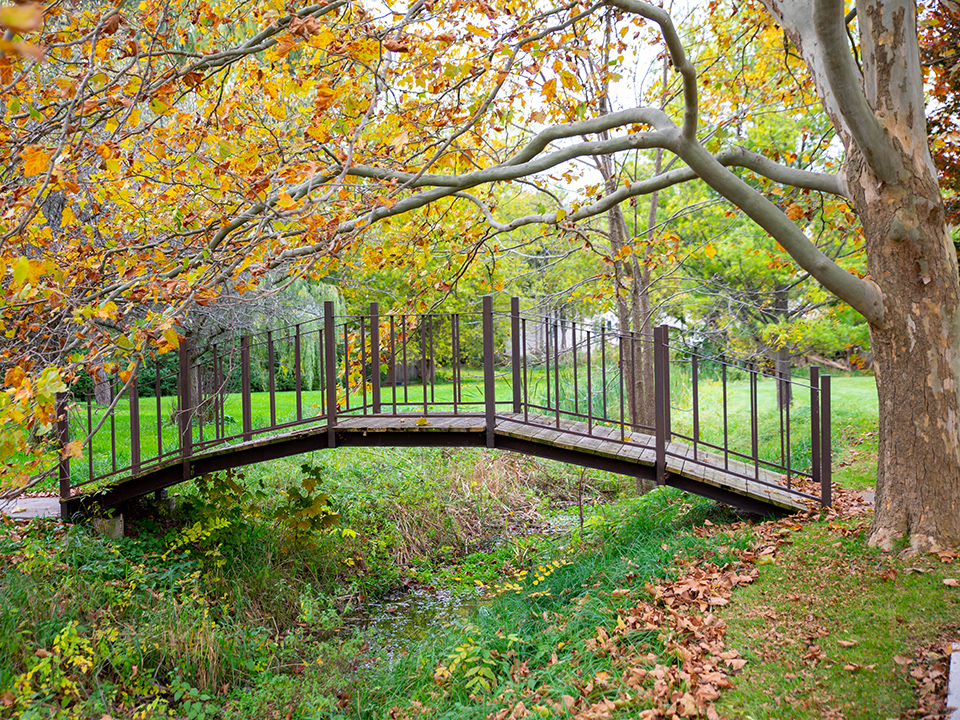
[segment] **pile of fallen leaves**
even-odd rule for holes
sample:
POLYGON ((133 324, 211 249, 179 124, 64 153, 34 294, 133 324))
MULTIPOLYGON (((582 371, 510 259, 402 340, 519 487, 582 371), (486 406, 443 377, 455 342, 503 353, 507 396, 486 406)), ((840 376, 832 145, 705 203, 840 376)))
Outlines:
MULTIPOLYGON (((721 689, 732 686, 728 675, 746 664, 736 651, 724 648, 725 624, 711 612, 712 608, 728 603, 734 588, 755 581, 758 572, 739 561, 723 569, 712 563, 699 565, 687 560, 681 567, 683 574, 675 581, 646 585, 646 598, 616 608, 616 621, 612 628, 597 627, 595 636, 586 641, 588 651, 612 658, 621 673, 619 684, 605 671, 582 683, 578 697, 565 695, 560 702, 546 696, 545 690, 535 691, 488 716, 491 720, 516 720, 537 714, 542 707, 583 720, 605 720, 622 708, 636 708, 640 718, 719 718, 713 706, 721 689), (661 653, 644 652, 634 647, 628 636, 638 631, 655 631, 664 648, 661 653), (620 685, 615 696, 611 691, 613 685, 620 685)), ((612 597, 623 602, 632 598, 632 590, 613 590, 612 597)))

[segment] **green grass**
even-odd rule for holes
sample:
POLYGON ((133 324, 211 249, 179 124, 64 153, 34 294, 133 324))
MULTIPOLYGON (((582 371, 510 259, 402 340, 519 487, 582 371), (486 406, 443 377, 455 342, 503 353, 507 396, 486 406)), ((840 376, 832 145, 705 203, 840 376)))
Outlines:
POLYGON ((839 522, 820 522, 790 534, 791 545, 782 546, 774 563, 761 566, 759 581, 736 594, 735 601, 721 613, 729 626, 728 643, 742 652, 748 663, 736 681, 736 687, 723 695, 717 707, 721 714, 736 718, 803 718, 844 717, 850 720, 903 717, 916 705, 914 680, 909 673, 919 651, 935 642, 945 630, 955 637, 960 616, 960 594, 942 580, 957 577, 957 562, 944 563, 934 556, 900 558, 866 547, 864 536, 870 516, 861 516, 839 522))

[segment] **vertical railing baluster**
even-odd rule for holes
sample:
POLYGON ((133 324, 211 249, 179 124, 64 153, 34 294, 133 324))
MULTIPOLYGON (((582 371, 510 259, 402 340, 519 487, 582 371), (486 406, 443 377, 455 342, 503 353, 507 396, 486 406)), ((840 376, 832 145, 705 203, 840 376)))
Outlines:
POLYGON ((630 420, 633 431, 637 432, 639 429, 637 422, 637 412, 636 373, 636 337, 635 332, 628 332, 630 353, 630 380, 628 388, 629 398, 627 403, 627 407, 631 416, 630 420))
POLYGON ((751 416, 751 451, 755 467, 755 478, 759 480, 759 458, 758 435, 758 402, 757 379, 757 370, 750 370, 751 416))
POLYGON ((349 412, 351 408, 350 403, 350 368, 349 345, 349 337, 346 319, 345 318, 343 333, 344 349, 343 353, 344 371, 343 375, 344 381, 344 389, 345 397, 344 408, 345 412, 349 412))
POLYGON ((428 372, 427 353, 427 329, 428 315, 421 315, 420 328, 420 366, 422 397, 422 413, 425 418, 428 414, 428 401, 427 376, 428 372))
POLYGON ((513 413, 519 413, 521 406, 521 387, 520 383, 521 349, 520 326, 520 304, 519 297, 513 296, 511 300, 511 368, 513 407, 513 413))
POLYGON ((405 411, 409 406, 409 390, 408 385, 409 379, 408 375, 407 332, 408 327, 407 314, 402 314, 402 356, 403 366, 402 370, 404 391, 404 401, 405 411))
POLYGON ((544 357, 546 386, 546 407, 543 412, 547 412, 552 409, 551 396, 552 391, 551 382, 551 359, 550 348, 551 350, 549 319, 545 314, 543 320, 543 329, 545 349, 544 357))
MULTIPOLYGON (((791 435, 790 404, 789 399, 786 405, 786 457, 787 479, 787 484, 788 490, 792 488, 792 458, 791 435)), ((792 387, 788 387, 788 398, 792 398, 793 394, 792 387)))
POLYGON ((301 324, 295 325, 294 342, 294 355, 295 377, 296 413, 296 418, 298 422, 303 420, 302 403, 302 371, 301 362, 302 358, 301 351, 301 324))
POLYGON ((192 415, 193 411, 192 394, 192 382, 190 376, 190 359, 191 351, 189 342, 185 337, 180 344, 180 360, 179 369, 180 391, 180 413, 178 417, 180 433, 180 451, 186 467, 187 461, 192 451, 193 438, 192 433, 192 415))
POLYGON ((725 359, 721 356, 722 404, 723 428, 724 470, 729 470, 729 438, 728 415, 727 380, 727 367, 725 359))
POLYGON ((251 386, 250 351, 250 337, 246 335, 241 337, 241 395, 242 415, 243 441, 250 441, 252 438, 252 409, 251 386))
POLYGON ((128 385, 129 403, 130 440, 131 462, 131 474, 135 476, 140 472, 141 459, 140 438, 139 386, 136 372, 131 378, 128 385))
POLYGON ((370 305, 370 346, 373 414, 380 414, 381 410, 381 389, 380 364, 379 304, 373 301, 370 305))
MULTIPOLYGON (((111 455, 112 474, 117 472, 116 430, 115 412, 108 409, 110 416, 111 455)), ((112 403, 117 394, 117 383, 115 378, 107 380, 110 388, 110 398, 112 403)))
POLYGON ((553 326, 554 344, 554 376, 556 407, 556 428, 560 428, 561 401, 560 388, 560 372, 559 368, 560 358, 560 339, 558 322, 554 322, 553 326))
POLYGON ((190 459, 193 444, 192 429, 192 414, 193 410, 192 393, 192 381, 190 375, 190 363, 191 351, 189 341, 185 338, 180 343, 179 383, 180 387, 180 412, 178 416, 178 426, 180 433, 180 452, 182 460, 182 479, 187 480, 191 477, 190 459))
POLYGON ((155 360, 155 392, 156 402, 157 424, 157 460, 159 461, 163 454, 162 419, 161 386, 159 360, 157 357, 155 360))
POLYGON ((58 462, 59 496, 61 500, 69 499, 71 492, 70 459, 67 449, 70 440, 68 410, 69 395, 65 393, 57 393, 56 398, 57 430, 57 435, 59 455, 58 462))
POLYGON ((459 405, 461 401, 460 392, 460 349, 459 326, 459 316, 455 314, 450 314, 451 334, 451 359, 453 382, 453 411, 455 415, 458 414, 459 405))
POLYGON ((820 403, 819 392, 820 379, 818 367, 811 367, 809 375, 810 389, 811 429, 811 478, 815 485, 820 485, 821 479, 820 440, 820 403))
POLYGON ((88 481, 94 480, 93 459, 93 452, 94 438, 92 432, 92 408, 91 397, 88 393, 87 406, 87 435, 88 475, 88 481))
POLYGON ((626 420, 625 403, 625 377, 624 346, 624 335, 622 329, 618 334, 618 355, 620 410, 620 419, 621 441, 626 442, 625 429, 626 420))
POLYGON ((267 331, 267 345, 268 383, 268 387, 270 411, 270 422, 271 428, 276 426, 277 422, 276 417, 275 375, 275 349, 272 331, 267 331))
POLYGON ((493 325, 492 302, 492 296, 484 295, 482 302, 482 323, 483 345, 485 416, 486 426, 486 444, 488 448, 493 448, 495 444, 495 426, 496 420, 495 391, 493 325))
POLYGON ((571 320, 571 345, 573 356, 573 381, 574 391, 573 418, 576 420, 579 416, 579 394, 578 371, 578 349, 576 329, 576 322, 571 320))
POLYGON ((820 394, 821 398, 821 411, 820 415, 821 431, 821 506, 828 507, 832 505, 832 448, 830 395, 831 397, 831 375, 824 375, 820 378, 821 382, 820 394))
POLYGON ((585 334, 586 340, 586 359, 587 381, 587 391, 588 435, 592 435, 593 418, 592 405, 592 377, 591 354, 591 333, 588 329, 585 334))
POLYGON ((664 485, 666 478, 666 455, 667 431, 665 413, 665 405, 667 401, 666 385, 668 376, 666 372, 665 327, 661 325, 654 329, 655 421, 655 448, 656 462, 655 473, 657 485, 664 485))
POLYGON ((202 447, 204 440, 204 411, 202 366, 198 363, 196 367, 197 387, 197 396, 195 403, 197 410, 196 414, 198 421, 199 442, 202 447))
POLYGON ((664 404, 665 438, 668 443, 672 441, 672 406, 670 351, 670 330, 669 326, 664 324, 662 334, 664 361, 664 386, 665 400, 664 404))
POLYGON ((434 314, 428 315, 428 326, 430 355, 429 353, 430 361, 428 366, 430 378, 430 400, 431 404, 435 404, 435 395, 436 373, 437 362, 436 351, 434 336, 434 314))
POLYGON ((335 308, 333 301, 324 301, 324 361, 326 369, 326 409, 327 431, 327 446, 333 449, 336 445, 335 429, 337 418, 337 382, 336 359, 335 318, 334 316, 335 308))
POLYGON ((390 370, 389 374, 392 390, 393 415, 396 415, 398 411, 397 404, 397 393, 396 389, 397 385, 396 360, 396 338, 395 317, 392 313, 389 317, 390 338, 389 343, 390 351, 390 359, 389 364, 390 370))
POLYGON ((221 377, 218 350, 216 343, 212 347, 213 383, 213 388, 214 394, 211 399, 213 405, 214 417, 214 434, 216 440, 220 440, 224 437, 221 431, 221 424, 222 420, 221 415, 222 408, 221 407, 221 377))
POLYGON ((522 341, 523 345, 522 349, 523 371, 523 393, 522 397, 523 403, 524 422, 529 422, 529 409, 530 403, 528 377, 528 358, 527 335, 527 321, 524 317, 522 321, 522 341))
POLYGON ((367 381, 366 377, 368 356, 366 344, 365 319, 361 314, 360 319, 360 330, 359 334, 360 350, 360 371, 361 393, 361 407, 363 416, 368 414, 367 395, 367 381))
POLYGON ((601 325, 600 345, 601 351, 601 380, 602 388, 601 392, 602 398, 603 420, 608 422, 609 418, 608 408, 606 366, 606 345, 605 326, 601 325))
POLYGON ((698 367, 698 356, 694 354, 692 357, 691 367, 692 381, 692 404, 693 424, 694 460, 698 460, 698 445, 700 440, 699 421, 699 403, 698 380, 699 376, 698 367))

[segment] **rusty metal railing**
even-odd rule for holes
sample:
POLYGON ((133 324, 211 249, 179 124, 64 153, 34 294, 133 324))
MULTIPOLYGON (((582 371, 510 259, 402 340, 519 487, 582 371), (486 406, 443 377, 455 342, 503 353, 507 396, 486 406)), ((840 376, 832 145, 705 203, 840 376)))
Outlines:
POLYGON ((60 493, 64 499, 95 486, 137 476, 179 461, 187 479, 192 457, 282 434, 326 428, 327 447, 335 447, 337 423, 360 416, 468 416, 484 420, 487 446, 496 447, 496 423, 506 421, 559 430, 570 435, 649 447, 655 456, 657 478, 664 479, 672 458, 721 470, 749 482, 780 486, 799 496, 830 505, 830 377, 811 367, 807 378, 769 372, 754 362, 698 353, 681 341, 672 343, 668 326, 657 327, 652 335, 620 331, 608 324, 522 314, 518 297, 512 299, 509 310, 494 311, 492 296, 485 296, 479 312, 381 315, 375 302, 364 315, 335 315, 333 302, 326 302, 323 317, 202 345, 184 337, 172 368, 143 368, 123 386, 112 380, 110 408, 97 407, 91 393, 59 396, 58 439, 65 446, 71 436, 85 438, 83 460, 71 462, 64 454, 59 463, 60 493), (652 361, 652 375, 637 369, 652 361))

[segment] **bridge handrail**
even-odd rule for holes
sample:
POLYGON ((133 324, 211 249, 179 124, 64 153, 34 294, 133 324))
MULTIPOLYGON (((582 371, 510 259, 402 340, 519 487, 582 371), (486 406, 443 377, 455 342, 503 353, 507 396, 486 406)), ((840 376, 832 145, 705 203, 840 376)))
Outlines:
POLYGON ((487 446, 494 447, 497 419, 509 415, 516 423, 560 425, 571 420, 586 427, 570 431, 590 438, 605 428, 619 428, 617 442, 630 443, 634 436, 650 435, 659 479, 666 478, 668 458, 714 467, 704 455, 722 453, 724 470, 751 482, 773 484, 767 473, 785 474, 788 491, 830 504, 830 377, 811 367, 808 379, 770 374, 742 359, 704 355, 670 338, 671 329, 661 324, 652 335, 609 328, 606 324, 524 315, 518 298, 512 298, 509 311, 494 311, 492 296, 483 297, 480 313, 402 313, 381 315, 375 302, 367 314, 336 315, 333 302, 324 303, 324 316, 221 341, 196 351, 187 337, 180 344, 177 369, 165 376, 157 364, 151 380, 156 411, 156 441, 143 442, 139 376, 128 382, 130 429, 129 461, 117 454, 116 411, 109 416, 110 448, 108 469, 97 471, 93 450, 96 439, 91 398, 84 403, 66 393, 58 399, 58 437, 64 447, 69 440, 71 420, 87 435, 86 479, 74 483, 66 454, 58 464, 62 497, 96 482, 138 474, 179 459, 188 475, 190 459, 197 453, 277 433, 326 426, 328 447, 335 447, 338 420, 351 416, 449 413, 485 417, 487 446), (760 384, 772 380, 780 393, 809 394, 810 468, 798 467, 792 444, 791 403, 778 402, 781 459, 774 461, 760 452, 760 384), (732 445, 729 431, 728 374, 733 367, 746 374, 749 387, 750 450, 745 452, 732 445), (702 433, 701 367, 706 361, 719 370, 723 439, 702 433), (477 323, 481 325, 482 358, 481 389, 465 381, 463 331, 474 332, 477 323), (292 418, 277 418, 278 373, 292 383, 296 409, 292 418), (254 417, 253 402, 253 355, 267 356, 257 360, 258 383, 269 399, 269 422, 254 417), (449 355, 452 399, 440 400, 436 394, 436 362, 449 355), (165 438, 163 420, 172 399, 161 391, 175 376, 177 391, 170 419, 176 423, 176 435, 165 438), (240 392, 240 428, 228 428, 227 400, 240 392), (652 423, 641 404, 650 405, 649 379, 640 365, 652 354, 652 423), (418 392, 410 393, 413 370, 419 372, 418 392), (674 438, 688 441, 693 453, 673 445, 674 438), (676 411, 684 417, 679 424, 670 417, 676 411), (671 379, 671 365, 682 370, 671 379), (683 391, 674 397, 673 384, 683 391))

